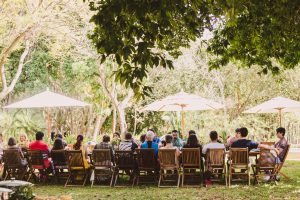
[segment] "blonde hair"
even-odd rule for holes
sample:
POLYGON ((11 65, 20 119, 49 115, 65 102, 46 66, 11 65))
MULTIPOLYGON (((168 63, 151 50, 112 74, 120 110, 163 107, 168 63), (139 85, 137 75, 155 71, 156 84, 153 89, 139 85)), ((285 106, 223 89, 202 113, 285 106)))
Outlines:
POLYGON ((19 141, 21 137, 24 136, 25 137, 25 141, 28 141, 28 137, 26 133, 23 133, 19 134, 19 141))

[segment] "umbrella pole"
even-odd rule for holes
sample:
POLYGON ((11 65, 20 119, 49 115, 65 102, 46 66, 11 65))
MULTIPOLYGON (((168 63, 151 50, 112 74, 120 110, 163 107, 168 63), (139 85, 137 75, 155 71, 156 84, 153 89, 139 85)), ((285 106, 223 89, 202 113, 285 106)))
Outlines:
POLYGON ((51 109, 47 110, 47 123, 48 137, 49 142, 51 139, 51 115, 50 117, 51 113, 50 115, 50 110, 51 109))
POLYGON ((279 119, 279 125, 281 128, 282 124, 282 110, 280 107, 278 115, 279 119))
POLYGON ((181 115, 181 125, 182 139, 184 135, 184 112, 182 108, 181 115))

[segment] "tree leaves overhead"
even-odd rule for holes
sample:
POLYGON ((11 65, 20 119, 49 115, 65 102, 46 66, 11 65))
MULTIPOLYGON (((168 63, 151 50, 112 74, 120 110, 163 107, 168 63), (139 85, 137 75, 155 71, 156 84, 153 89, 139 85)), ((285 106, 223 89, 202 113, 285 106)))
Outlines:
POLYGON ((255 65, 261 66, 261 72, 266 73, 270 70, 274 73, 278 73, 281 66, 285 69, 295 67, 299 62, 300 55, 299 46, 300 37, 299 2, 290 0, 281 1, 259 0, 250 1, 246 0, 235 1, 231 0, 153 0, 89 0, 90 10, 95 13, 91 20, 95 25, 94 32, 89 35, 102 59, 103 63, 107 57, 113 57, 119 66, 116 72, 116 79, 132 88, 135 93, 146 92, 149 88, 143 86, 143 78, 147 77, 148 69, 160 66, 167 68, 173 68, 172 60, 180 55, 180 47, 188 47, 190 42, 202 36, 204 30, 214 28, 213 37, 208 44, 208 51, 215 55, 209 64, 213 70, 236 60, 241 61, 248 67, 255 65))
POLYGON ((227 4, 221 1, 220 2, 221 7, 224 8, 223 14, 228 17, 215 32, 208 49, 210 52, 218 56, 218 57, 210 62, 211 68, 218 68, 227 64, 233 60, 238 60, 243 62, 248 67, 255 65, 261 66, 261 72, 266 73, 270 70, 274 75, 279 72, 280 67, 286 69, 293 68, 299 63, 300 57, 300 6, 299 1, 291 0, 279 1, 259 0, 253 1, 232 1, 232 4, 227 4))
POLYGON ((187 47, 190 41, 195 39, 201 36, 206 26, 210 24, 209 21, 208 4, 204 1, 194 0, 185 1, 181 0, 161 0, 157 1, 141 0, 133 0, 129 1, 121 0, 93 0, 89 1, 90 9, 96 13, 90 20, 96 25, 93 33, 89 36, 92 40, 102 58, 103 62, 108 56, 113 56, 119 66, 115 77, 120 81, 131 87, 136 93, 141 92, 145 92, 150 88, 142 87, 142 81, 147 75, 148 69, 159 66, 166 68, 173 68, 172 57, 176 58, 181 54, 179 47, 187 47))

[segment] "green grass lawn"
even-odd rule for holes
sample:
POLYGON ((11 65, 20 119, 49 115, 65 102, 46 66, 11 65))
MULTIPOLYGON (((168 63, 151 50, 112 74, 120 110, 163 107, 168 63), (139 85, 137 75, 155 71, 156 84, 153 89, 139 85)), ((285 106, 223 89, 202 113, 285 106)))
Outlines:
POLYGON ((96 199, 94 200, 107 199, 127 200, 140 199, 195 199, 211 199, 215 200, 224 199, 260 199, 258 200, 267 199, 300 199, 300 162, 293 161, 288 161, 282 171, 288 175, 291 179, 291 180, 282 179, 277 185, 273 184, 261 184, 258 186, 247 186, 242 183, 233 183, 231 189, 222 185, 214 185, 208 188, 158 188, 154 186, 127 187, 121 188, 95 187, 92 188, 88 186, 84 187, 71 187, 65 188, 61 185, 56 185, 42 186, 38 185, 34 186, 34 193, 39 196, 45 196, 58 197, 62 195, 70 195, 73 199, 77 200, 96 199))

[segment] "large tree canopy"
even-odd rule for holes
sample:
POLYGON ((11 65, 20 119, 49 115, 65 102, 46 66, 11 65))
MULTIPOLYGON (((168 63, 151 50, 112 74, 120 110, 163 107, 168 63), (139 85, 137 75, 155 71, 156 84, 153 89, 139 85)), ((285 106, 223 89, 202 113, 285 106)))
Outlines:
POLYGON ((115 76, 119 81, 134 89, 136 93, 150 88, 142 87, 142 80, 146 77, 149 68, 160 66, 172 68, 172 59, 180 56, 180 47, 187 47, 191 41, 202 36, 205 29, 213 30, 214 35, 208 44, 208 51, 216 55, 210 63, 211 68, 218 68, 227 64, 233 60, 239 60, 248 66, 261 65, 263 73, 269 71, 278 72, 277 62, 285 68, 294 68, 299 62, 299 34, 300 28, 299 21, 299 1, 280 0, 276 1, 264 0, 246 1, 248 0, 235 1, 229 0, 225 1, 217 0, 162 0, 150 1, 134 0, 130 1, 118 0, 90 0, 90 9, 95 12, 91 20, 96 25, 94 31, 90 36, 99 53, 102 57, 102 61, 111 56, 120 64, 115 76))

